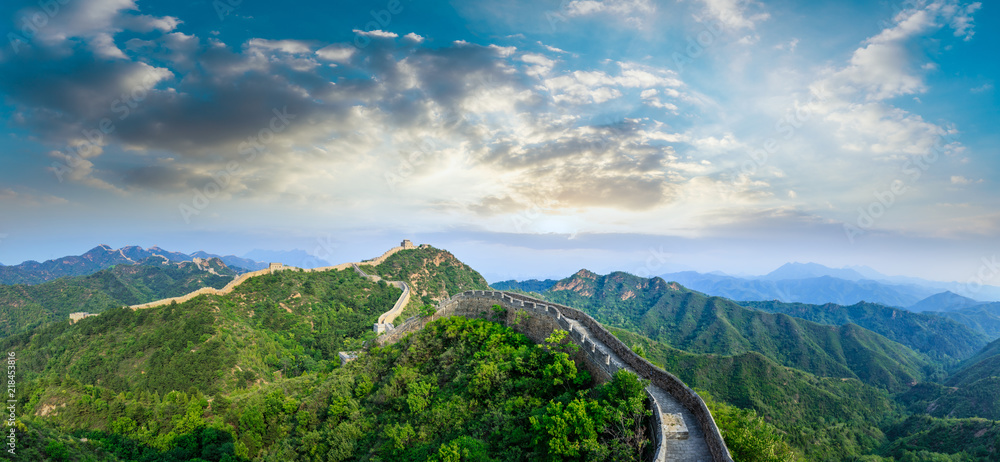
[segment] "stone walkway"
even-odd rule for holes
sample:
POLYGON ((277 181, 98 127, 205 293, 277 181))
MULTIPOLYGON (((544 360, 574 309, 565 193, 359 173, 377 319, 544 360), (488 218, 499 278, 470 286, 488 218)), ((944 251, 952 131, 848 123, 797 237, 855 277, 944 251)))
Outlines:
MULTIPOLYGON (((699 423, 692 413, 667 392, 656 386, 651 385, 646 388, 660 405, 662 414, 680 414, 688 431, 688 437, 684 439, 672 438, 665 428, 660 430, 663 437, 664 444, 660 453, 655 455, 654 462, 711 462, 713 459, 706 443, 704 433, 699 423)), ((612 350, 590 333, 588 329, 580 322, 569 318, 565 318, 575 331, 586 333, 588 339, 596 345, 598 349, 610 355, 612 364, 616 364, 618 368, 623 368, 632 371, 612 350)))

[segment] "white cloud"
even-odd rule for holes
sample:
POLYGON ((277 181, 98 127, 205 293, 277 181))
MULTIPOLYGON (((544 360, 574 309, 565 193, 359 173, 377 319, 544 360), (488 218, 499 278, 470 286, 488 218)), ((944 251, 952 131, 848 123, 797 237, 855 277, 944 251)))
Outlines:
POLYGON ((753 13, 749 10, 761 9, 762 5, 751 0, 700 0, 704 5, 704 11, 695 18, 701 21, 718 21, 726 27, 733 30, 746 29, 754 29, 757 23, 770 19, 770 14, 766 12, 759 12, 753 13))
POLYGON ((920 116, 892 106, 888 101, 895 97, 920 94, 928 91, 922 73, 932 69, 927 63, 919 64, 919 56, 913 56, 913 42, 947 24, 953 19, 941 2, 937 2, 900 12, 889 26, 867 40, 854 52, 846 66, 834 71, 817 81, 811 88, 815 93, 824 95, 823 99, 809 105, 810 112, 819 114, 838 126, 837 133, 842 142, 842 147, 850 151, 869 153, 881 158, 928 153, 936 144, 950 154, 960 152, 962 146, 952 141, 942 142, 942 136, 950 136, 954 131, 926 121, 920 116))
POLYGON ((562 54, 567 54, 568 52, 559 48, 542 43, 541 41, 537 41, 537 44, 549 51, 562 54))
POLYGON ((986 83, 980 86, 971 88, 969 92, 976 93, 981 93, 988 92, 994 89, 994 85, 991 83, 986 83))
POLYGON ((253 38, 248 41, 248 46, 252 47, 274 51, 279 51, 291 54, 302 54, 312 52, 310 47, 306 42, 295 40, 270 40, 257 38, 253 38))
POLYGON ((364 31, 362 30, 354 29, 353 32, 359 35, 371 37, 386 38, 397 38, 398 34, 381 30, 364 31))
POLYGON ((794 52, 799 42, 799 38, 793 38, 788 42, 784 42, 774 46, 775 49, 782 50, 786 50, 794 52))
POLYGON ((425 38, 415 33, 411 32, 404 35, 404 38, 416 43, 422 43, 425 39, 425 38))
POLYGON ((976 180, 970 179, 966 177, 957 175, 955 176, 951 176, 950 179, 951 184, 958 185, 967 185, 974 184, 983 183, 983 179, 976 180))
POLYGON ((347 63, 355 54, 357 49, 355 47, 348 45, 333 44, 320 49, 316 53, 316 55, 325 60, 341 63, 347 63))

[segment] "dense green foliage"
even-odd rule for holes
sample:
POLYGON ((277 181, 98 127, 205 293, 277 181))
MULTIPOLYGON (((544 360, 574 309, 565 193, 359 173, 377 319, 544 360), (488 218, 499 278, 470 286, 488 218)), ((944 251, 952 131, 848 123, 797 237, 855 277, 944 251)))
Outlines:
POLYGON ((165 298, 180 296, 204 287, 221 288, 233 279, 235 273, 217 260, 212 261, 212 268, 218 274, 213 274, 190 262, 179 264, 163 264, 164 260, 160 258, 152 258, 138 265, 119 265, 87 276, 67 277, 36 285, 0 286, 0 337, 24 331, 47 322, 68 319, 68 314, 80 311, 98 313, 107 309, 143 303, 165 298))
MULTIPOLYGON (((704 390, 725 403, 756 412, 760 417, 783 432, 786 441, 812 460, 841 460, 876 449, 885 440, 879 425, 887 423, 897 412, 889 397, 883 392, 857 380, 822 377, 780 365, 756 352, 730 356, 689 353, 625 330, 612 328, 612 332, 627 344, 641 346, 649 360, 674 374, 689 386, 704 390)), ((712 410, 718 424, 719 419, 712 410)))
POLYGON ((27 334, 14 335, 0 342, 4 351, 18 351, 20 379, 27 389, 36 390, 32 400, 62 400, 42 386, 31 386, 33 380, 71 380, 108 389, 115 392, 153 392, 162 394, 174 390, 186 390, 192 386, 208 394, 245 386, 259 379, 270 381, 273 375, 295 376, 304 372, 329 369, 331 363, 336 363, 339 350, 356 348, 373 335, 370 328, 379 315, 390 308, 400 294, 400 290, 382 283, 371 283, 350 270, 337 272, 309 273, 284 272, 252 278, 227 296, 202 296, 185 303, 144 310, 114 309, 71 325, 66 321, 52 323, 27 334))
POLYGON ((354 384, 330 395, 330 412, 337 414, 330 427, 351 430, 339 450, 345 455, 377 454, 378 459, 398 461, 459 460, 459 454, 466 453, 464 460, 637 460, 635 430, 644 421, 645 397, 642 384, 632 374, 620 374, 610 383, 590 389, 590 379, 569 357, 565 333, 557 331, 544 345, 534 345, 524 336, 493 322, 456 317, 439 320, 391 347, 373 350, 347 367, 354 384))
POLYGON ((712 414, 731 454, 735 462, 792 462, 799 458, 785 441, 782 432, 759 416, 754 410, 741 409, 713 399, 709 393, 700 390, 698 394, 702 397, 712 414))
POLYGON ((756 351, 783 365, 829 377, 856 378, 865 383, 892 391, 905 389, 910 383, 929 378, 944 377, 941 368, 927 357, 871 331, 852 324, 830 326, 799 319, 783 314, 775 314, 744 308, 727 299, 706 296, 658 278, 646 279, 620 272, 602 276, 582 271, 572 277, 561 281, 543 294, 544 298, 584 310, 600 322, 638 332, 653 339, 690 352, 734 355, 756 351))
POLYGON ((942 419, 925 416, 912 416, 891 427, 887 433, 892 442, 881 451, 884 456, 892 457, 899 461, 974 461, 997 460, 1000 456, 1000 422, 983 419, 942 419))
MULTIPOLYGON (((31 380, 31 401, 19 404, 30 414, 45 415, 43 423, 30 420, 21 437, 36 444, 65 454, 65 460, 223 461, 258 460, 291 461, 390 460, 394 461, 523 460, 639 460, 647 440, 644 428, 648 417, 643 383, 633 374, 621 371, 609 383, 594 387, 588 375, 570 359, 574 348, 560 330, 539 346, 507 327, 487 321, 456 317, 439 320, 394 345, 373 349, 345 367, 308 370, 296 377, 276 376, 256 386, 237 386, 231 383, 205 394, 197 382, 183 390, 161 392, 142 384, 125 391, 72 378, 51 375, 31 380)), ((212 373, 230 368, 229 364, 198 364, 212 373)))
POLYGON ((878 304, 862 302, 848 307, 834 304, 818 305, 772 301, 756 301, 754 302, 739 302, 742 306, 772 313, 782 313, 802 319, 830 325, 856 324, 927 355, 940 362, 948 364, 969 358, 986 345, 988 337, 983 333, 948 319, 940 317, 893 308, 878 304))

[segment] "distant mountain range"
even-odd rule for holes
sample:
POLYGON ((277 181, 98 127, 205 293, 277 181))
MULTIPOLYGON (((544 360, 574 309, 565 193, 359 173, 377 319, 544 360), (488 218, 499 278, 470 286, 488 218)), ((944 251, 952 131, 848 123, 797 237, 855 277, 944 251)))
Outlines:
POLYGON ((221 256, 200 251, 190 254, 168 251, 155 246, 147 249, 137 246, 128 246, 118 249, 114 249, 106 245, 100 245, 79 256, 68 256, 43 262, 27 261, 18 265, 0 266, 0 284, 8 285, 15 284, 39 284, 63 277, 84 276, 118 265, 136 265, 150 258, 158 257, 173 262, 192 261, 196 258, 205 259, 218 258, 228 267, 239 273, 266 268, 269 264, 231 255, 221 256))
MULTIPOLYGON (((961 284, 884 275, 866 267, 842 268, 831 268, 815 263, 789 263, 765 275, 758 277, 737 277, 716 273, 701 273, 690 271, 671 273, 660 275, 665 279, 708 294, 743 301, 777 300, 788 303, 795 303, 852 305, 863 301, 897 307, 903 307, 916 311, 949 311, 959 301, 944 295, 923 301, 945 290, 968 292, 961 284)), ((985 299, 1000 299, 1000 287, 984 286, 975 293, 953 294, 970 300, 969 306, 979 302, 968 299, 969 294, 985 299)))

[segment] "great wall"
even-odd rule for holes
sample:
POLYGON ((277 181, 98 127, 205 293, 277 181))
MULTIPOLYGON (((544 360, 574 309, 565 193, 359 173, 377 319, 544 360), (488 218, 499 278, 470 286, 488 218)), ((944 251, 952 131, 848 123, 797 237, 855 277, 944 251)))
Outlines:
POLYGON ((634 352, 590 316, 576 309, 518 294, 500 291, 467 291, 440 302, 435 313, 426 317, 412 317, 396 328, 376 339, 380 345, 392 344, 421 329, 427 324, 442 317, 457 316, 488 318, 493 314, 492 305, 498 305, 506 310, 506 323, 539 344, 556 329, 568 330, 570 339, 581 348, 575 359, 584 365, 597 381, 607 381, 620 369, 630 370, 651 383, 646 389, 653 410, 655 447, 652 455, 655 462, 693 461, 733 462, 732 457, 710 412, 701 397, 673 375, 654 365, 634 352), (528 313, 526 320, 519 312, 528 313))
MULTIPOLYGON (((389 345, 422 328, 432 321, 449 316, 460 316, 486 318, 492 315, 494 304, 504 308, 506 323, 540 344, 556 329, 567 330, 571 341, 580 347, 575 359, 587 369, 598 382, 608 381, 618 370, 625 369, 650 382, 646 389, 653 416, 653 462, 697 461, 734 462, 705 401, 676 377, 639 356, 590 316, 576 309, 518 294, 500 291, 465 291, 440 302, 434 314, 427 316, 413 316, 396 328, 392 324, 406 306, 410 298, 410 287, 403 281, 386 281, 404 291, 392 308, 381 315, 373 328, 380 335, 375 339, 378 345, 389 345)), ((377 282, 381 277, 367 274, 357 265, 362 264, 376 266, 400 250, 418 248, 405 239, 400 246, 391 249, 374 259, 319 268, 305 269, 273 263, 266 269, 242 274, 221 289, 203 288, 186 295, 128 307, 134 310, 163 306, 175 302, 180 303, 205 294, 224 295, 252 277, 288 270, 311 272, 338 270, 352 268, 362 276, 377 282)), ((87 313, 71 313, 70 323, 95 314, 87 313)), ((342 362, 356 358, 356 352, 340 352, 342 362)))

